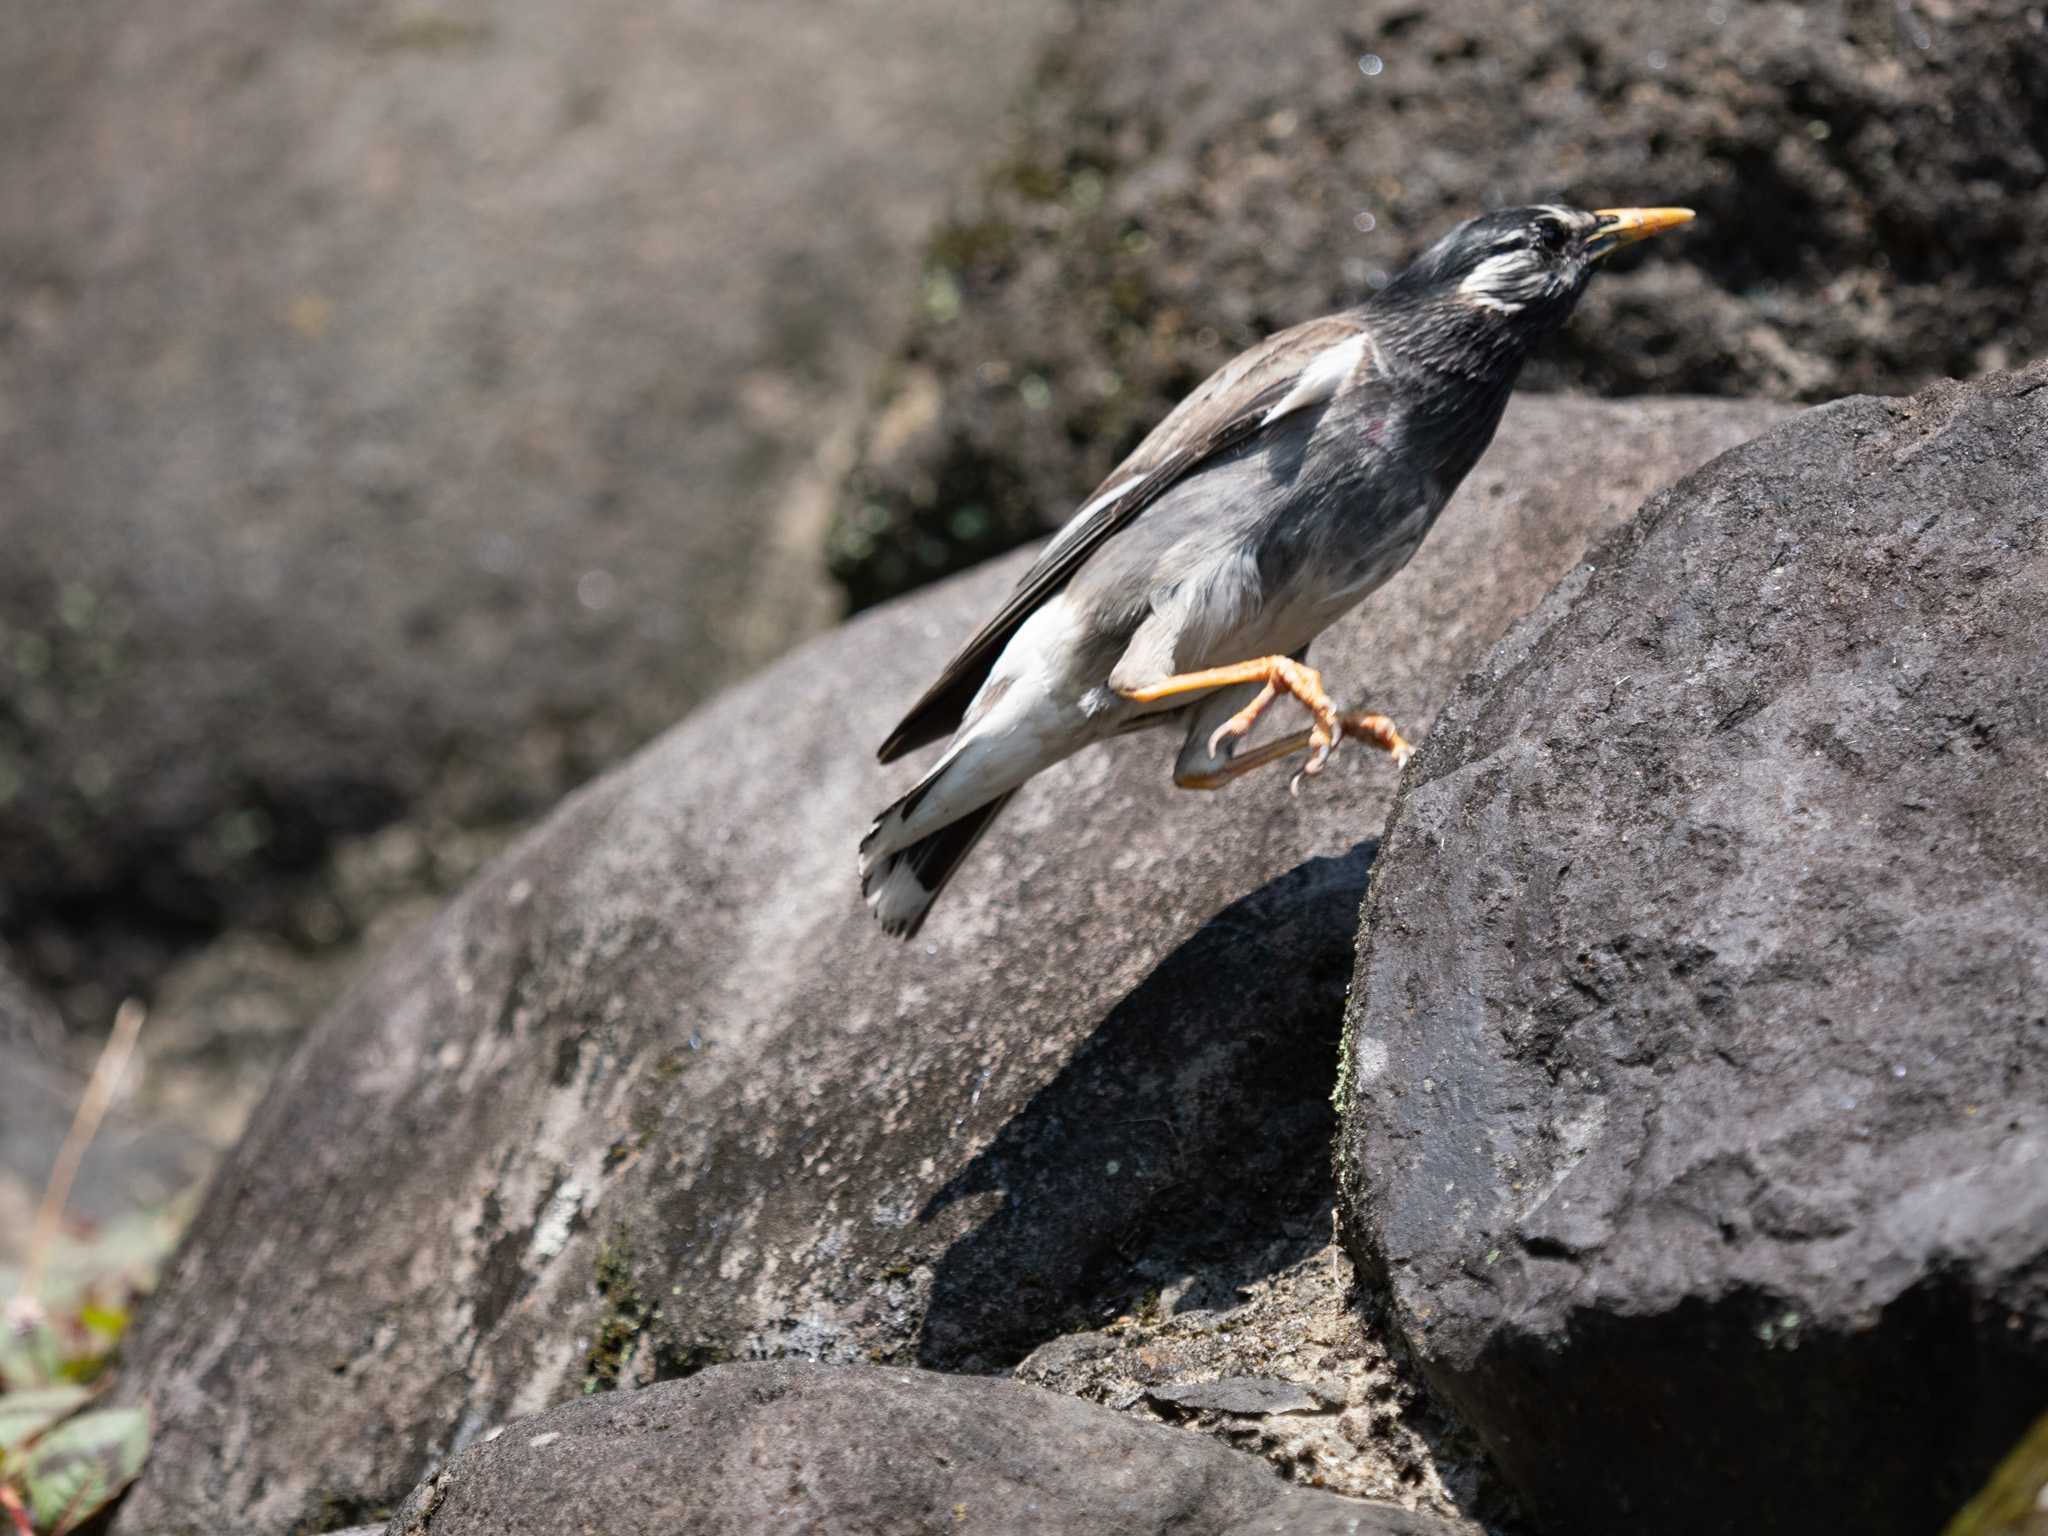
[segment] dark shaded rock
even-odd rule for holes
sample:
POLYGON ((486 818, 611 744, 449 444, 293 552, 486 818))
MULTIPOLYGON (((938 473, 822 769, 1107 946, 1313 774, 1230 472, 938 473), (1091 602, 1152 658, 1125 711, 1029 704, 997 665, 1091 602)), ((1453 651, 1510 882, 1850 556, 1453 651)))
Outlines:
POLYGON ((287 898, 333 837, 390 822, 492 824, 523 819, 833 613, 817 550, 863 381, 911 301, 906 275, 948 175, 1000 132, 1000 113, 1054 7, 894 0, 853 11, 792 1, 602 0, 567 13, 539 0, 472 6, 340 3, 310 19, 247 0, 142 7, 85 0, 22 15, 0 60, 0 926, 75 1021, 96 1025, 178 951, 226 922, 319 942, 287 898))
POLYGON ((1699 209, 1700 222, 1595 282, 1574 325, 1530 365, 1532 387, 1829 398, 1855 390, 1894 392, 2048 351, 2048 31, 2031 0, 1953 6, 1562 0, 1280 0, 1248 8, 1185 0, 1085 7, 1086 24, 1052 42, 1018 136, 928 248, 923 311, 901 345, 832 534, 833 569, 859 606, 1043 532, 1064 516, 1183 392, 1261 334, 1359 301, 1440 232, 1485 206, 1563 199, 1589 206, 1679 202, 1699 209))
POLYGON ((1969 1496, 2048 1396, 2048 532, 2048 367, 1899 400, 1853 399, 1805 415, 1667 491, 1544 603, 1450 710, 1420 755, 1375 871, 1350 1015, 1340 1195, 1353 1252, 1392 1287, 1393 1315, 1432 1386, 1478 1431, 1537 1513, 1572 1531, 1678 1532, 1933 1531, 1969 1496))
MULTIPOLYGON (((1224 1295, 1325 1245, 1334 1046, 1372 846, 1396 782, 1385 760, 1357 752, 1296 799, 1281 775, 1206 797, 1171 788, 1169 742, 1133 738, 1065 765, 1022 794, 910 948, 883 940, 859 904, 851 861, 866 819, 918 770, 876 768, 872 746, 1018 573, 1015 559, 854 624, 714 701, 634 761, 581 792, 361 981, 292 1059, 215 1184, 133 1345, 123 1382, 159 1408, 157 1448, 122 1517, 122 1530, 174 1536, 232 1513, 251 1533, 283 1532, 333 1500, 389 1502, 484 1429, 583 1391, 682 1374, 712 1361, 785 1355, 998 1370, 1052 1337, 1129 1312, 1166 1272, 1224 1295)), ((1647 490, 1771 419, 1770 408, 1526 401, 1412 567, 1317 653, 1331 680, 1422 729, 1456 678, 1647 490)))
POLYGON ((556 1536, 565 1523, 615 1536, 823 1531, 854 1533, 1117 1533, 1121 1536, 1337 1535, 1445 1536, 1472 1529, 1462 1524, 1290 1486, 1260 1463, 1199 1436, 1125 1419, 1101 1408, 1017 1383, 903 1370, 785 1364, 714 1367, 687 1380, 586 1400, 510 1425, 499 1437, 465 1451, 415 1490, 387 1528, 390 1536, 556 1536))

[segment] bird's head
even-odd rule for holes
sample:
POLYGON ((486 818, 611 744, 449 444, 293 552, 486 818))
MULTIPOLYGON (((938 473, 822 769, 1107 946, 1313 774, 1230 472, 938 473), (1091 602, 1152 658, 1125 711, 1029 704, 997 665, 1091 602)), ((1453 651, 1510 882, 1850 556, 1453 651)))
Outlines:
POLYGON ((1376 299, 1375 308, 1406 312, 1436 328, 1446 340, 1461 337, 1474 345, 1523 347, 1565 324, 1599 262, 1618 248, 1693 219, 1693 211, 1680 208, 1635 208, 1588 211, 1562 206, 1528 206, 1484 214, 1456 226, 1395 277, 1376 299))

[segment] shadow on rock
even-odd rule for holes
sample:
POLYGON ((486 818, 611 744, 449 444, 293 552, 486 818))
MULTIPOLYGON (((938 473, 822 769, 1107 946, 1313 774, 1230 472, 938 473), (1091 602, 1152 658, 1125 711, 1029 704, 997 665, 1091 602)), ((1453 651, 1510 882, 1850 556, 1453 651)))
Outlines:
MULTIPOLYGON (((1684 1441, 1668 1461, 1693 1487, 1733 1482, 1797 1490, 1811 1484, 1816 1467, 1855 1470, 1830 1484, 1829 1504, 1845 1512, 1835 1530, 1936 1532, 1988 1476, 1982 1448, 2007 1446, 2040 1406, 2017 1361, 1993 1358, 1977 1341, 1982 1310, 1962 1275, 1934 1275, 1923 1279, 1871 1314, 1862 1333, 1813 1326, 1800 1301, 1753 1286, 1732 1287, 1724 1296, 1690 1298, 1664 1315, 1631 1315, 1592 1306, 1567 1317, 1571 1386, 1560 1389, 1559 1342, 1502 1329, 1450 1390, 1485 1394, 1488 1414, 1558 1421, 1560 1438, 1570 1443, 1629 1444, 1645 1433, 1684 1441), (1956 1412, 1930 1412, 1930 1403, 1961 1405, 1956 1412)), ((1578 1493, 1567 1465, 1522 1459, 1512 1468, 1548 1509, 1569 1512, 1578 1493)), ((1682 1530, 1795 1530, 1802 1522, 1792 1510, 1748 1518, 1706 1501, 1679 1525, 1682 1530)), ((1605 1529, 1623 1528, 1610 1505, 1641 1490, 1623 1481, 1598 1507, 1605 1529)))
POLYGON ((1069 1064, 919 1214, 926 1220, 965 1197, 1000 1191, 1001 1205, 940 1259, 916 1356, 923 1365, 961 1371, 1009 1366, 1050 1336, 1127 1311, 1147 1295, 1181 1283, 1182 1306, 1228 1306, 1238 1288, 1296 1262, 1327 1241, 1332 1199, 1326 1154, 1335 1123, 1330 1101, 1350 950, 1377 843, 1375 838, 1338 857, 1314 859, 1232 904, 1166 957, 1109 1015, 1069 1064))

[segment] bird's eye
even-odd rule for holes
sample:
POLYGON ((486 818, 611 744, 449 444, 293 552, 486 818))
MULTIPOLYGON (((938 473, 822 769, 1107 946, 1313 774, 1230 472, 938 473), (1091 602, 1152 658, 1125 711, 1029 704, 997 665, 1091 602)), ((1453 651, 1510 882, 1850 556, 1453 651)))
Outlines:
POLYGON ((1537 242, 1544 251, 1553 254, 1562 250, 1567 236, 1562 226, 1553 222, 1546 221, 1537 225, 1537 242))

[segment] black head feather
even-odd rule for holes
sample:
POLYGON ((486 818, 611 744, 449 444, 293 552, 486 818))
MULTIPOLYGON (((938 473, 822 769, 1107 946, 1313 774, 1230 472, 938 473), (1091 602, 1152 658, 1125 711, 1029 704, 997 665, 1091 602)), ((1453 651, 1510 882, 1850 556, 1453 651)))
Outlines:
POLYGON ((1600 215, 1564 206, 1529 206, 1488 213, 1459 224, 1420 255, 1377 296, 1372 307, 1417 340, 1434 330, 1446 348, 1470 350, 1475 367, 1486 357, 1505 361, 1563 325, 1573 311, 1600 256, 1609 248, 1600 215))

